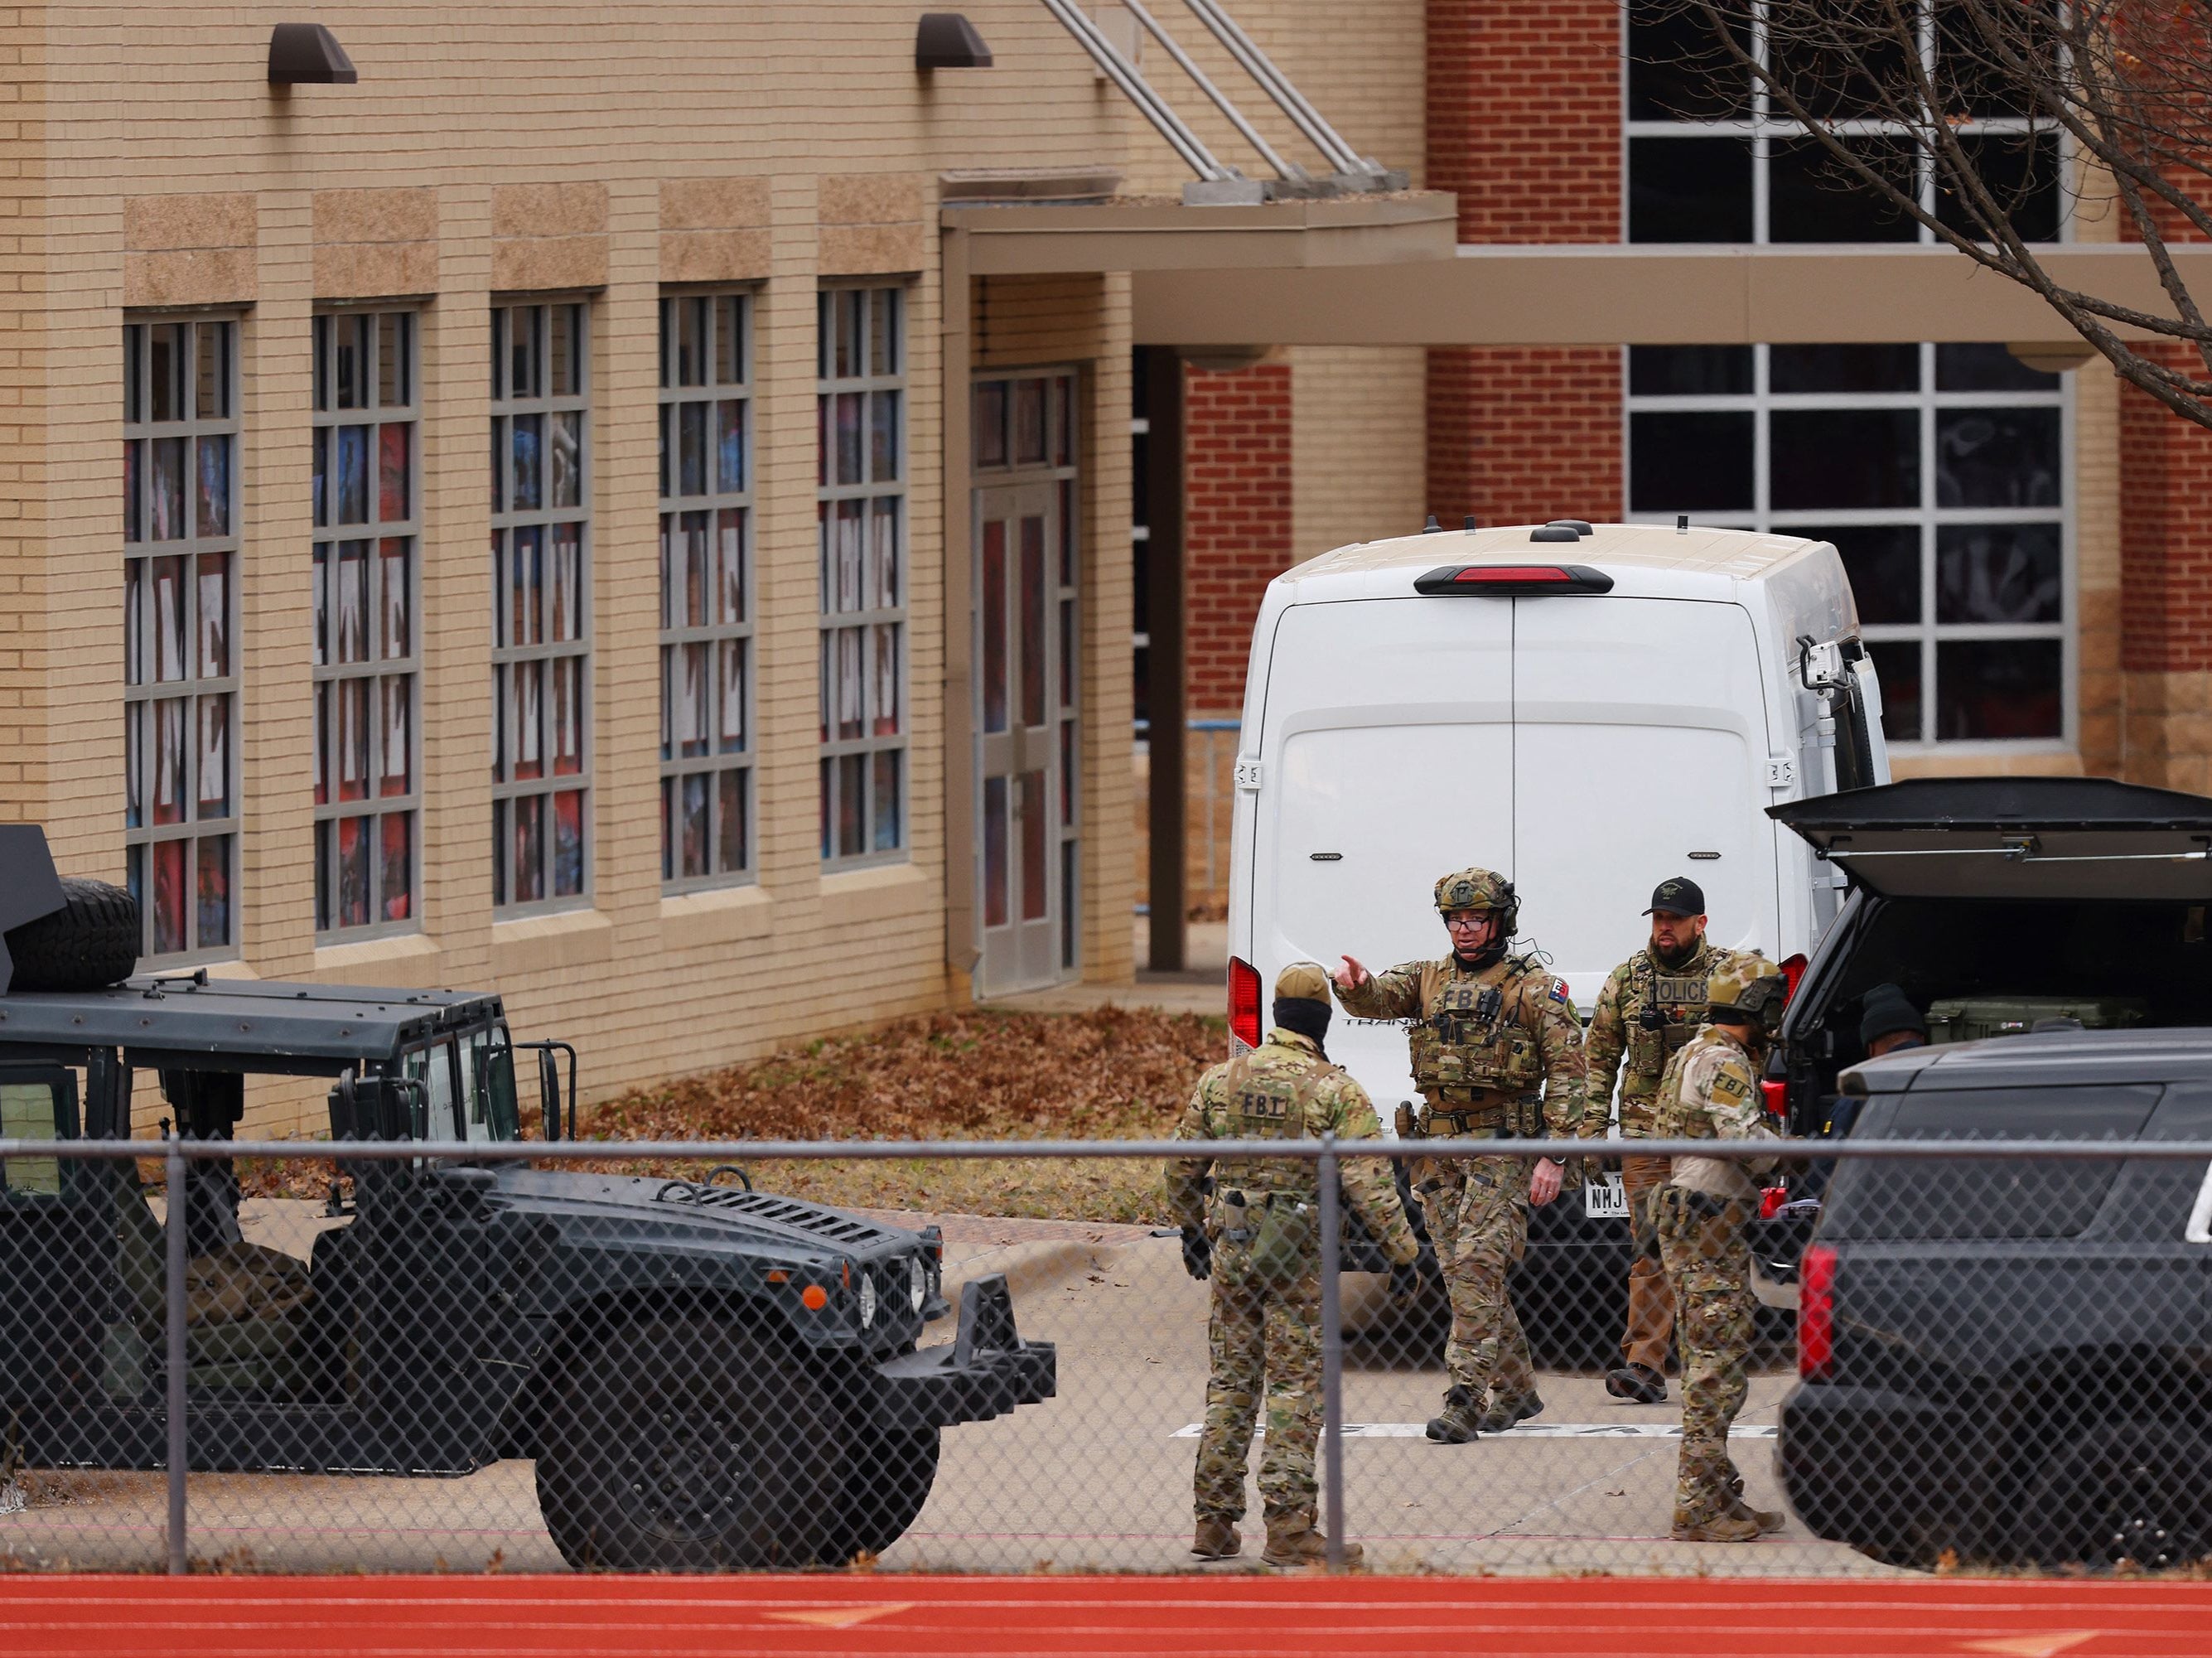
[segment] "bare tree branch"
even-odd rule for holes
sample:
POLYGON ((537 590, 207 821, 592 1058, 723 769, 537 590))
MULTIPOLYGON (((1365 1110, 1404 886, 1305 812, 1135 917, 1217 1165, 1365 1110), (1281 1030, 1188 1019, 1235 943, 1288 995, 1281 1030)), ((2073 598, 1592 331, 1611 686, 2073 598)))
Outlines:
MULTIPOLYGON (((1814 146, 1828 182, 1887 208, 1978 265, 2030 289, 2125 380, 2186 419, 2212 427, 2212 329, 2173 252, 2177 243, 2212 241, 2212 0, 1631 0, 1634 14, 1647 21, 1692 22, 1713 44, 1696 68, 1758 88, 1767 138, 1814 146), (2148 312, 2060 282, 2046 264, 2058 201, 2081 211, 2098 199, 2125 214, 2125 236, 2143 247, 2172 311, 2148 312), (2185 371, 2170 348, 2188 347, 2185 371)), ((1710 125, 1729 100, 1708 94, 1677 113, 1710 125)))

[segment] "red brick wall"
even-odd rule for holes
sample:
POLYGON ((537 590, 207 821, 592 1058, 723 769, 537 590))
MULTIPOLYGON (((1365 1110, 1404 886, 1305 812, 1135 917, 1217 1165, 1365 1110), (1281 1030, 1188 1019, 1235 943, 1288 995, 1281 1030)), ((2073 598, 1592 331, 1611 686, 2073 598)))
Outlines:
MULTIPOLYGON (((2121 666, 2133 671, 2200 671, 2212 667, 2212 520, 2204 509, 2212 500, 2212 432, 2183 419, 2142 392, 2123 388, 2120 432, 2121 666)), ((2185 347, 2155 348, 2174 368, 2189 369, 2185 347)))
POLYGON ((1624 509, 1621 352, 1611 348, 1480 348, 1431 350, 1429 355, 1427 393, 1429 507, 1446 526, 1455 526, 1470 513, 1485 526, 1572 517, 1598 521, 1619 519, 1624 509))
MULTIPOLYGON (((1429 0, 1428 179, 1432 187, 1456 191, 1462 242, 1612 242, 1622 235, 1620 64, 1621 25, 1619 0, 1554 0, 1542 7, 1500 6, 1492 0, 1429 0)), ((1484 524, 1540 521, 1554 517, 1619 518, 1623 509, 1620 353, 1615 349, 1453 349, 1429 352, 1426 436, 1430 510, 1451 526, 1472 513, 1484 524)))
POLYGON ((1268 363, 1227 373, 1186 369, 1185 449, 1185 524, 1188 708, 1193 716, 1239 713, 1251 633, 1266 584, 1292 562, 1291 374, 1287 363, 1268 363))
POLYGON ((1541 5, 1498 3, 1498 0, 1429 0, 1427 9, 1427 183, 1431 188, 1457 192, 1462 242, 1606 242, 1621 235, 1620 81, 1622 15, 1620 0, 1548 0, 1541 5))

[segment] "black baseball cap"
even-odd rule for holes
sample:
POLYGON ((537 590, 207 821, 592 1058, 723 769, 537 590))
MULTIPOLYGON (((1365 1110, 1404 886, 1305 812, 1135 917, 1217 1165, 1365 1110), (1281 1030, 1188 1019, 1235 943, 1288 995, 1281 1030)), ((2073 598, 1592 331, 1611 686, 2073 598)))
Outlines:
POLYGON ((1705 901, 1701 887, 1688 878, 1674 878, 1662 882, 1654 890, 1650 905, 1644 914, 1667 913, 1688 916, 1705 914, 1705 901))

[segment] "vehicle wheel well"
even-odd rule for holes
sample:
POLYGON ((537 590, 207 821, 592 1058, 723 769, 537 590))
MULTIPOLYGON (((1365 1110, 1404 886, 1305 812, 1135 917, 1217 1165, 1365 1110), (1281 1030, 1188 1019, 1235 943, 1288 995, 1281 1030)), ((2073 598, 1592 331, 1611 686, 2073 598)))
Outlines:
POLYGON ((619 1326, 660 1316, 725 1315, 755 1323, 771 1322, 787 1337, 793 1333, 788 1318, 764 1299, 726 1291, 678 1286, 611 1290, 577 1299, 565 1306, 526 1385, 519 1391, 500 1436, 501 1456, 530 1458, 538 1455, 548 1400, 543 1382, 563 1375, 589 1350, 619 1326))

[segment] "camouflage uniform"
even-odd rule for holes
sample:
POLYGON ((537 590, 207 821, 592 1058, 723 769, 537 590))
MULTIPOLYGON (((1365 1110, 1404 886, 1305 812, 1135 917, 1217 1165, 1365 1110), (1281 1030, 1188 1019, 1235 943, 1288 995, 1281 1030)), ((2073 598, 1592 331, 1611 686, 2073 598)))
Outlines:
MULTIPOLYGON (((1653 1218, 1674 1297, 1683 1366, 1683 1418, 1675 1502, 1675 1527, 1707 1525, 1739 1513, 1728 1434, 1745 1398, 1754 1304, 1749 1286, 1750 1259, 1743 1232, 1758 1194, 1752 1174, 1771 1166, 1771 1159, 1747 1163, 1696 1157, 1674 1158, 1668 1181, 1652 1194, 1653 1218)), ((1660 1139, 1778 1139, 1764 1112, 1752 1057, 1733 1028, 1707 1025, 1668 1063, 1653 1127, 1660 1139)))
MULTIPOLYGON (((1413 1021, 1409 1039, 1414 1083, 1426 1105, 1419 1122, 1402 1107, 1397 1126, 1402 1138, 1574 1137, 1585 1132, 1583 1029, 1564 984, 1526 958, 1504 955, 1476 969, 1456 958, 1401 964, 1351 991, 1337 986, 1338 1000, 1355 1017, 1413 1021)), ((1493 1412, 1534 1401, 1534 1377, 1527 1341, 1507 1289, 1507 1275, 1526 1250, 1531 1159, 1485 1157, 1471 1158, 1413 1157, 1408 1169, 1446 1284, 1453 1316, 1446 1358, 1453 1401, 1480 1412, 1486 1390, 1495 1389, 1493 1412)), ((1504 892, 1495 906, 1512 914, 1510 887, 1486 872, 1468 871, 1438 883, 1439 910, 1492 908, 1492 902, 1449 902, 1462 886, 1504 892)))
MULTIPOLYGON (((1618 1079, 1620 1135, 1626 1139, 1650 1138, 1662 1078, 1671 1060, 1705 1022, 1708 978, 1714 970, 1736 959, 1734 952, 1701 938, 1696 950, 1679 962, 1664 962, 1648 947, 1638 950, 1611 973, 1599 994, 1586 1037, 1589 1108, 1594 1121, 1605 1117, 1618 1079)), ((1629 1278, 1627 1324, 1621 1343, 1625 1361, 1663 1376, 1674 1324, 1672 1303, 1650 1220, 1649 1193, 1664 1181, 1668 1171, 1664 1159, 1626 1155, 1622 1157, 1623 1184, 1629 1207, 1635 1252, 1629 1278)))
MULTIPOLYGON (((1195 1509, 1200 1520, 1237 1521, 1244 1513, 1246 1465, 1264 1379, 1267 1416, 1259 1486, 1269 1520, 1315 1512, 1317 1491, 1314 1460, 1322 1422, 1317 1169, 1310 1159, 1215 1161, 1202 1152, 1167 1163, 1166 1191, 1179 1224, 1203 1225, 1213 1245, 1209 1335, 1211 1372, 1194 1479, 1195 1509), (1255 1252, 1271 1215, 1287 1224, 1291 1266, 1273 1271, 1255 1252)), ((1324 1059, 1316 1042, 1278 1027, 1260 1048, 1210 1069, 1198 1084, 1176 1133, 1178 1139, 1300 1138, 1332 1133, 1340 1139, 1375 1139, 1381 1129, 1369 1098, 1355 1080, 1324 1059)), ((1341 1186, 1352 1207, 1395 1263, 1413 1263, 1419 1248, 1401 1207, 1387 1162, 1358 1157, 1341 1163, 1341 1186)))

